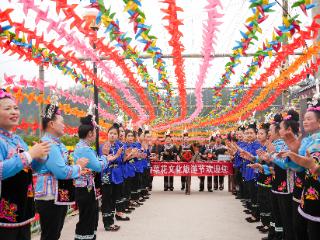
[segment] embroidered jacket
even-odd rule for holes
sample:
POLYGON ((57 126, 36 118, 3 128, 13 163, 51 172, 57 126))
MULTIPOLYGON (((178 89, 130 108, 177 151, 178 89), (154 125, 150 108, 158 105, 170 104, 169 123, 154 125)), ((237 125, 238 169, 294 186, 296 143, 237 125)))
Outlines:
MULTIPOLYGON (((237 168, 241 169, 242 167, 242 159, 239 154, 239 151, 237 151, 234 158, 234 167, 237 168)), ((238 141, 236 144, 241 148, 244 149, 247 144, 246 142, 238 141)))
POLYGON ((31 159, 30 155, 26 152, 28 148, 27 144, 18 136, 2 129, 0 129, 0 227, 19 227, 30 223, 34 218, 35 211, 34 210, 34 192, 32 180, 32 171, 30 166, 35 169, 39 168, 41 165, 41 161, 32 161, 31 165, 29 164, 31 159))
MULTIPOLYGON (((300 167, 301 171, 296 171, 294 177, 294 185, 293 196, 293 200, 297 202, 300 202, 302 194, 305 178, 305 169, 304 169, 300 167)), ((311 145, 312 141, 312 137, 310 136, 309 136, 302 139, 301 144, 299 149, 298 154, 302 156, 306 156, 306 152, 308 147, 311 145)))
MULTIPOLYGON (((135 169, 137 173, 143 173, 146 163, 145 159, 141 158, 135 158, 135 169)), ((137 142, 136 141, 135 146, 141 154, 142 153, 144 152, 144 148, 143 150, 141 143, 137 142)))
MULTIPOLYGON (((257 179, 258 175, 255 171, 254 169, 247 167, 247 165, 251 163, 251 162, 245 159, 241 159, 243 160, 242 169, 242 176, 243 176, 245 181, 250 181, 256 179, 257 179)), ((247 143, 242 149, 250 153, 254 156, 257 156, 256 151, 262 147, 260 143, 257 141, 255 141, 251 143, 247 143)))
POLYGON ((275 148, 275 152, 277 152, 272 156, 273 160, 273 164, 275 175, 273 176, 272 187, 272 192, 276 193, 277 194, 290 194, 293 192, 294 178, 294 174, 290 167, 292 162, 287 158, 285 159, 280 158, 276 157, 276 153, 286 150, 288 150, 288 147, 282 139, 278 139, 272 142, 275 148))
POLYGON ((78 178, 81 174, 81 170, 79 165, 70 166, 71 162, 69 160, 69 156, 68 151, 65 146, 59 139, 47 133, 40 139, 44 142, 51 142, 51 147, 46 163, 42 167, 37 170, 35 175, 37 176, 36 185, 35 198, 41 200, 55 200, 56 204, 63 204, 64 201, 67 204, 71 204, 74 196, 72 192, 74 188, 72 179, 78 178))
MULTIPOLYGON (((311 173, 307 168, 305 179, 301 200, 300 206, 298 210, 301 215, 309 220, 316 222, 320 222, 320 179, 318 175, 311 173)), ((307 150, 311 155, 318 165, 320 165, 320 133, 312 134, 312 143, 308 146, 307 150)))
MULTIPOLYGON (((124 182, 123 170, 122 166, 124 157, 124 152, 123 150, 121 154, 118 158, 111 162, 109 162, 109 164, 105 169, 102 174, 102 183, 105 184, 112 184, 110 183, 116 184, 120 184, 124 182)), ((123 147, 123 145, 120 141, 116 141, 115 143, 111 145, 109 154, 114 155, 118 152, 119 148, 123 147)))
POLYGON ((140 143, 141 146, 140 151, 141 152, 143 153, 147 156, 143 158, 138 159, 140 160, 141 171, 143 172, 151 166, 149 162, 150 153, 148 145, 145 149, 140 143))
POLYGON ((151 163, 150 159, 152 148, 151 144, 150 147, 148 144, 148 149, 146 150, 145 151, 147 155, 146 162, 147 162, 146 169, 150 169, 151 167, 151 163))
MULTIPOLYGON (((135 161, 133 157, 132 159, 128 159, 123 165, 123 172, 124 178, 134 177, 135 175, 136 170, 135 169, 135 161)), ((135 147, 135 143, 125 143, 124 146, 124 150, 126 151, 135 147)))
MULTIPOLYGON (((297 202, 300 202, 301 197, 304 184, 305 174, 306 169, 292 161, 288 158, 284 159, 275 159, 274 161, 277 165, 283 169, 288 170, 286 169, 291 169, 296 172, 294 172, 294 183, 293 196, 293 200, 297 202)), ((307 149, 308 149, 313 142, 313 140, 312 136, 308 136, 308 137, 303 138, 299 149, 298 154, 302 156, 306 156, 307 149)))
POLYGON ((101 172, 108 167, 108 163, 107 159, 105 155, 98 157, 96 151, 91 147, 83 140, 80 140, 78 144, 76 146, 73 154, 74 160, 75 165, 76 161, 80 158, 87 158, 89 161, 87 166, 85 167, 87 168, 93 171, 94 172, 84 175, 81 176, 75 180, 75 186, 78 187, 87 187, 90 191, 93 187, 95 191, 96 189, 95 178, 95 174, 101 172))
MULTIPOLYGON (((265 169, 261 174, 260 172, 257 180, 257 184, 260 186, 268 188, 271 188, 272 179, 272 175, 270 173, 269 169, 269 165, 264 161, 260 161, 257 155, 256 159, 256 163, 257 162, 263 165, 261 166, 266 166, 268 170, 266 171, 265 169)), ((266 151, 266 147, 264 146, 262 146, 261 149, 265 151, 266 151)))

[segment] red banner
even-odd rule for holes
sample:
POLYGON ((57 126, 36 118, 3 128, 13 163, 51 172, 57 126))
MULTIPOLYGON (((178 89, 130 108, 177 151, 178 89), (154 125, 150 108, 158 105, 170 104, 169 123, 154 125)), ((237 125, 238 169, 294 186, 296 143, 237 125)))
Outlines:
POLYGON ((185 162, 151 162, 151 175, 154 176, 200 176, 233 175, 233 167, 232 162, 215 161, 213 162, 191 162, 193 163, 185 162))

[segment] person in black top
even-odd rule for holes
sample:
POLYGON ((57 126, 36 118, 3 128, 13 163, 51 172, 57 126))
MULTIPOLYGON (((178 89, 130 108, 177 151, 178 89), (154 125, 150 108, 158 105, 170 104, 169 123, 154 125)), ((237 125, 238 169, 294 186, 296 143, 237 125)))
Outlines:
MULTIPOLYGON (((160 156, 161 144, 159 142, 158 136, 153 142, 153 144, 151 148, 150 155, 150 162, 154 161, 158 161, 160 160, 160 156)), ((150 176, 150 179, 148 189, 150 191, 152 191, 153 176, 150 176)))
MULTIPOLYGON (((190 162, 192 158, 193 155, 192 146, 189 142, 188 132, 185 130, 183 133, 183 140, 181 145, 179 148, 179 152, 178 150, 180 157, 181 161, 186 162, 190 162)), ((186 176, 181 176, 181 189, 182 191, 185 190, 186 184, 186 176)))
MULTIPOLYGON (((215 138, 215 140, 213 160, 218 160, 219 155, 224 155, 227 150, 226 146, 222 144, 222 139, 220 134, 217 134, 215 138)), ((217 190, 218 188, 218 182, 219 184, 219 189, 221 192, 224 188, 224 176, 214 176, 214 190, 217 190)))
MULTIPOLYGON (((214 136, 211 136, 208 145, 204 145, 200 150, 201 158, 202 161, 212 161, 214 156, 214 149, 215 141, 214 136)), ((208 192, 212 192, 212 176, 207 176, 207 186, 208 192)), ((204 186, 205 176, 201 176, 200 178, 199 176, 200 182, 199 190, 200 192, 204 190, 204 186)))
MULTIPOLYGON (((170 134, 170 131, 168 131, 165 136, 165 143, 162 147, 160 151, 160 160, 166 162, 172 162, 177 160, 178 156, 178 150, 174 144, 172 142, 172 138, 170 134)), ((174 187, 173 186, 173 181, 174 177, 172 176, 165 176, 164 179, 164 191, 168 191, 168 189, 171 191, 173 191, 174 187)))

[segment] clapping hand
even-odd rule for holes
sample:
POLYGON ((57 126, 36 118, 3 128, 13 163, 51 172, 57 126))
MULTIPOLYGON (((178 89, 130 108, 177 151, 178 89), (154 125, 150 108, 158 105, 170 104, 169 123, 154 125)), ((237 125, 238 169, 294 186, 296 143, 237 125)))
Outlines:
POLYGON ((242 150, 241 149, 240 154, 241 157, 250 161, 253 161, 254 160, 254 156, 250 153, 246 151, 242 150))
POLYGON ((132 157, 137 158, 139 157, 139 153, 137 148, 132 149, 132 153, 131 151, 132 157))
POLYGON ((261 159, 261 160, 266 162, 270 162, 271 160, 268 153, 267 152, 260 149, 256 151, 257 154, 259 159, 261 159))
POLYGON ((290 153, 290 151, 282 151, 278 153, 277 152, 277 157, 281 158, 285 159, 283 158, 289 157, 290 153))
POLYGON ((87 165, 89 161, 87 158, 79 158, 76 162, 76 164, 80 166, 82 170, 83 169, 87 166, 87 165))
POLYGON ((123 148, 124 147, 120 147, 117 152, 115 156, 117 158, 122 154, 123 148))
POLYGON ((271 141, 267 141, 266 144, 266 145, 268 152, 272 153, 276 151, 275 147, 274 146, 271 141))
POLYGON ((30 155, 32 159, 36 159, 40 158, 42 159, 46 158, 49 153, 51 144, 48 142, 39 142, 41 143, 34 142, 34 145, 30 148, 28 152, 30 155))
POLYGON ((252 164, 248 164, 247 166, 254 169, 258 169, 261 170, 262 169, 262 165, 258 163, 254 163, 252 164))
POLYGON ((109 155, 111 146, 110 143, 106 142, 103 146, 102 151, 103 155, 109 155))

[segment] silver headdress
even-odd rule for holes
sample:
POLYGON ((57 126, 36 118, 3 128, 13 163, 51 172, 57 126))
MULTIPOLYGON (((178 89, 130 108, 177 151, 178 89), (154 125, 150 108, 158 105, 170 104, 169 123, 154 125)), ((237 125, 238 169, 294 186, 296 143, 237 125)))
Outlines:
POLYGON ((96 118, 95 113, 96 105, 91 102, 88 109, 87 114, 87 116, 91 115, 92 117, 92 123, 94 127, 99 127, 96 121, 95 116, 96 118))
POLYGON ((130 119, 126 127, 127 130, 129 130, 133 131, 133 128, 132 119, 130 119))
POLYGON ((50 99, 51 103, 47 106, 42 115, 42 117, 48 119, 52 119, 56 114, 58 115, 62 114, 61 113, 58 109, 59 102, 58 104, 59 97, 57 95, 53 94, 52 95, 50 99))

